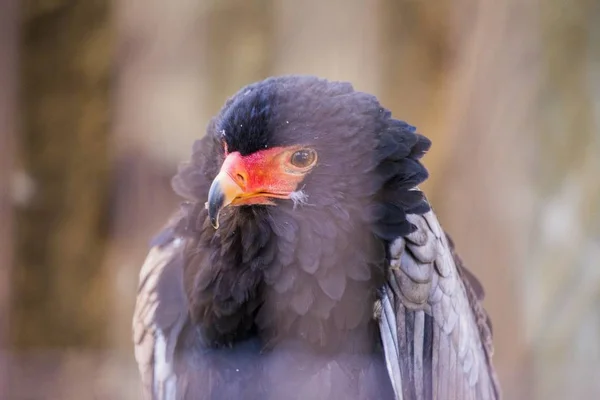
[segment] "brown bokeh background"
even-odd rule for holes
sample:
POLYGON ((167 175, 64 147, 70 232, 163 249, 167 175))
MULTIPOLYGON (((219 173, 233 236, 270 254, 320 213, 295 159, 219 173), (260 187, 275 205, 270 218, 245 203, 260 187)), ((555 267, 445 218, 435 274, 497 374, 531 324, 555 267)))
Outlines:
POLYGON ((139 271, 148 240, 178 203, 168 184, 179 162, 187 158, 192 141, 202 135, 209 117, 242 85, 276 74, 301 73, 351 81, 358 89, 375 93, 395 115, 412 123, 433 140, 434 147, 424 160, 432 176, 424 187, 446 229, 451 232, 467 265, 481 278, 487 290, 486 306, 493 317, 496 349, 495 360, 507 399, 595 399, 600 397, 600 185, 600 0, 329 0, 171 0, 0 0, 0 399, 139 399, 138 377, 130 338, 130 321, 139 271))

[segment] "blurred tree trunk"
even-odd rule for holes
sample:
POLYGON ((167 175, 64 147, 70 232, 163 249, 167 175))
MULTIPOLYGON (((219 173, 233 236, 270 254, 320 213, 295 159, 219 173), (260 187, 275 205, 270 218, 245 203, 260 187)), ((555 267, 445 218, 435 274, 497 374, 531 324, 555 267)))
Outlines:
POLYGON ((600 391, 598 379, 600 368, 600 316, 597 306, 600 296, 600 215, 597 208, 600 203, 600 181, 597 176, 600 169, 600 141, 598 113, 600 109, 598 62, 600 58, 598 18, 600 14, 600 2, 588 0, 576 0, 566 8, 563 2, 553 0, 542 3, 541 14, 543 40, 544 82, 544 96, 541 103, 543 127, 538 138, 540 174, 537 178, 536 187, 540 207, 536 209, 535 239, 532 251, 529 278, 528 340, 534 354, 535 363, 536 399, 597 398, 600 391))
POLYGON ((106 244, 110 168, 109 145, 109 86, 111 51, 111 27, 108 20, 109 0, 69 1, 48 1, 25 2, 21 23, 23 31, 22 68, 22 100, 23 134, 20 143, 25 172, 32 177, 35 190, 33 197, 16 212, 16 266, 14 274, 14 317, 12 325, 12 340, 21 348, 37 347, 100 346, 104 343, 109 291, 101 267, 106 244))
POLYGON ((437 172, 443 170, 443 163, 451 143, 455 140, 454 133, 445 127, 446 122, 444 117, 448 103, 449 71, 461 43, 455 43, 451 41, 452 25, 450 10, 456 5, 454 0, 439 0, 434 2, 405 0, 384 0, 384 9, 379 22, 382 32, 382 90, 381 101, 399 117, 416 126, 418 130, 432 140, 433 146, 424 161, 431 173, 430 177, 421 187, 427 192, 433 188, 441 174, 437 172))
POLYGON ((356 89, 379 95, 382 91, 382 85, 387 83, 381 80, 381 30, 379 24, 382 13, 382 0, 346 0, 322 1, 318 0, 298 1, 276 0, 273 5, 275 26, 274 31, 274 47, 273 74, 312 74, 334 80, 351 81, 356 89))
POLYGON ((17 103, 17 76, 18 8, 16 0, 0 0, 0 63, 0 398, 8 399, 9 395, 9 341, 8 337, 10 317, 11 281, 13 244, 12 213, 12 189, 14 142, 16 127, 17 103))
MULTIPOLYGON (((271 0, 258 0, 254 1, 236 0, 230 0, 214 3, 210 10, 205 11, 206 23, 205 38, 208 51, 204 54, 207 66, 204 77, 209 101, 206 118, 211 117, 217 113, 227 99, 247 84, 266 78, 271 75, 274 53, 278 50, 274 46, 274 8, 271 0)), ((203 129, 199 129, 198 135, 204 134, 203 129)), ((205 119, 203 127, 209 120, 205 119)))
POLYGON ((438 176, 432 182, 432 199, 444 226, 454 238, 468 267, 482 280, 487 293, 486 307, 493 321, 496 350, 494 360, 507 399, 528 399, 525 374, 529 361, 524 335, 525 285, 523 273, 526 269, 533 202, 531 160, 535 157, 533 133, 538 130, 536 106, 539 96, 539 64, 536 57, 539 47, 539 26, 536 19, 537 5, 536 1, 480 2, 467 0, 453 3, 448 16, 449 25, 447 39, 448 51, 446 83, 442 96, 445 112, 432 137, 449 136, 433 146, 441 146, 431 173, 438 176))

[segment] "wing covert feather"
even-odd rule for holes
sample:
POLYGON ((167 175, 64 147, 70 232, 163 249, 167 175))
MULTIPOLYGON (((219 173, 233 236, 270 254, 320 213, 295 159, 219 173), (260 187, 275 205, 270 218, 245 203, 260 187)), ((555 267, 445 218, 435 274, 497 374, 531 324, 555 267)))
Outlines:
POLYGON ((171 239, 167 243, 154 246, 150 251, 141 269, 137 297, 133 319, 133 334, 136 358, 142 379, 144 398, 159 400, 183 398, 186 384, 183 376, 178 376, 175 372, 175 347, 187 317, 187 304, 183 287, 183 261, 181 251, 184 243, 182 239, 171 239))
POLYGON ((500 391, 491 361, 493 351, 489 319, 480 302, 483 297, 483 289, 474 276, 466 270, 456 253, 451 239, 444 233, 432 210, 423 215, 408 215, 408 220, 417 227, 416 231, 393 242, 390 246, 391 267, 387 283, 382 292, 381 321, 381 332, 388 369, 398 400, 457 399, 469 398, 485 400, 500 400, 500 391))

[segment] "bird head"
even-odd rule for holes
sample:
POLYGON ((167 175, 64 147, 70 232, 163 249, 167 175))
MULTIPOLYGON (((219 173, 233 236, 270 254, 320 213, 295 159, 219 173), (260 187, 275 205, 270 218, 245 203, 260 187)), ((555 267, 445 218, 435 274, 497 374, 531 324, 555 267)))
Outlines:
POLYGON ((374 96, 354 90, 348 82, 334 82, 308 76, 285 76, 267 79, 247 86, 228 100, 220 112, 210 123, 206 135, 195 144, 192 160, 181 168, 174 181, 175 191, 204 205, 208 224, 218 230, 224 213, 229 220, 239 210, 274 208, 293 210, 297 219, 308 218, 308 210, 313 210, 312 221, 325 217, 326 211, 336 209, 342 218, 356 219, 348 225, 367 220, 385 220, 384 229, 395 228, 393 234, 410 229, 404 217, 408 207, 424 206, 421 192, 405 194, 428 176, 425 168, 417 161, 430 145, 429 139, 417 134, 412 126, 391 118, 391 113, 380 105, 374 96))

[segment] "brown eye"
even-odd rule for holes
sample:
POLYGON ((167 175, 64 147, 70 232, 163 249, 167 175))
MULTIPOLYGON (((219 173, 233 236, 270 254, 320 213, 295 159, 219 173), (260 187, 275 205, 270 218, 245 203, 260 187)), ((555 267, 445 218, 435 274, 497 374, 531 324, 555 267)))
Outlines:
POLYGON ((311 166, 316 160, 316 151, 309 149, 304 149, 296 151, 292 155, 290 161, 293 166, 300 168, 305 168, 311 166))

